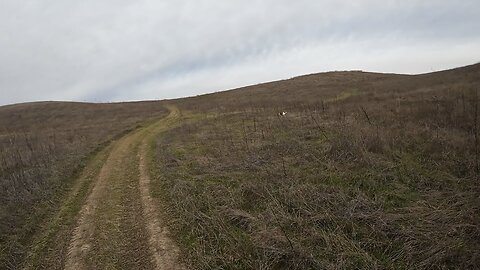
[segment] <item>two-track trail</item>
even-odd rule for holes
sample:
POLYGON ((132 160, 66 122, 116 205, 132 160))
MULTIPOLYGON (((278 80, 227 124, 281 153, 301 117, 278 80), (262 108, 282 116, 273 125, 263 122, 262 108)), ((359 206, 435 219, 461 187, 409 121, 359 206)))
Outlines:
POLYGON ((72 234, 65 260, 64 269, 180 269, 185 268, 178 263, 179 250, 169 236, 168 231, 150 194, 150 178, 148 168, 147 155, 148 145, 155 135, 171 127, 180 121, 179 111, 174 106, 169 106, 170 114, 166 117, 152 124, 134 131, 113 143, 110 153, 104 162, 78 215, 77 222, 72 234))

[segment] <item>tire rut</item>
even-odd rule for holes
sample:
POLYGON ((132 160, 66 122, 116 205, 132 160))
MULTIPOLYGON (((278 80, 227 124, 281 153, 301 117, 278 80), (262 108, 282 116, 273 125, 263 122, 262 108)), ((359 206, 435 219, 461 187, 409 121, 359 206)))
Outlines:
POLYGON ((149 246, 151 251, 154 256, 154 261, 157 269, 165 270, 178 269, 186 269, 183 265, 178 263, 179 252, 178 248, 169 236, 169 232, 163 221, 156 216, 158 212, 153 201, 153 199, 150 194, 150 177, 147 168, 146 154, 147 152, 147 144, 145 141, 141 146, 139 153, 140 177, 140 188, 143 205, 144 215, 147 222, 147 227, 149 234, 149 246))
POLYGON ((115 146, 105 163, 100 172, 98 178, 79 215, 78 224, 73 233, 73 236, 69 248, 65 265, 65 269, 86 269, 85 259, 87 256, 92 246, 92 240, 95 228, 94 223, 94 217, 96 209, 97 208, 101 197, 107 185, 109 175, 111 174, 112 166, 111 164, 115 162, 115 153, 119 150, 116 145, 115 146))

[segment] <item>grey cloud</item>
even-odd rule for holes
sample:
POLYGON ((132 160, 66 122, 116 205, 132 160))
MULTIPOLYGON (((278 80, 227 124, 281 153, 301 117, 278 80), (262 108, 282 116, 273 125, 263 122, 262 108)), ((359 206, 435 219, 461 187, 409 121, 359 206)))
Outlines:
POLYGON ((477 33, 480 21, 476 13, 480 8, 478 1, 468 0, 463 1, 365 0, 361 1, 305 0, 290 1, 284 0, 221 1, 205 0, 167 0, 163 1, 89 0, 78 1, 48 0, 43 1, 29 0, 22 1, 0 0, 0 100, 0 104, 38 100, 111 101, 168 98, 191 95, 331 69, 365 69, 377 71, 410 73, 423 72, 479 62, 480 40, 477 33))

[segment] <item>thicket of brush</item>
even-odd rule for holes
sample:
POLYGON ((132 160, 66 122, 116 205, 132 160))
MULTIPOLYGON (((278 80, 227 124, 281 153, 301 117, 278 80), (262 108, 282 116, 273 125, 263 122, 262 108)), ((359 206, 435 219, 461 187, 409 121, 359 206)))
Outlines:
POLYGON ((22 263, 33 237, 45 220, 57 210, 63 197, 77 174, 85 164, 89 156, 110 140, 135 127, 150 117, 157 117, 167 112, 160 104, 152 102, 116 104, 48 103, 34 103, 0 107, 0 268, 17 269, 22 263))
POLYGON ((455 268, 472 269, 480 267, 480 208, 478 119, 480 69, 478 65, 464 70, 410 77, 350 73, 328 74, 298 78, 288 82, 263 85, 239 91, 211 95, 179 101, 181 108, 198 112, 209 112, 202 121, 186 124, 159 136, 156 147, 156 165, 153 182, 154 194, 165 203, 171 227, 184 252, 186 263, 194 269, 226 268, 231 269, 376 269, 436 269, 455 268), (336 76, 341 79, 328 85, 320 83, 336 76), (285 118, 277 115, 280 110, 289 112, 285 118))

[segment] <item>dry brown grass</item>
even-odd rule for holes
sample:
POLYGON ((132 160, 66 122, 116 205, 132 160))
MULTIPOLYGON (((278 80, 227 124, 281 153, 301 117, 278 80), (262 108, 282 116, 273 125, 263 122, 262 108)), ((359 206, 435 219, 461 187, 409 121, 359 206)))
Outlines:
MULTIPOLYGON (((450 71, 414 76, 352 72, 335 72, 311 75, 214 94, 175 100, 185 115, 194 112, 196 119, 163 134, 156 140, 155 164, 152 168, 152 192, 170 219, 169 224, 185 255, 185 263, 192 268, 263 269, 333 269, 384 268, 417 269, 480 268, 480 215, 478 114, 480 75, 480 64, 450 71), (286 118, 277 116, 279 111, 288 111, 286 118)), ((49 217, 58 210, 77 173, 92 154, 110 141, 152 117, 158 117, 167 113, 160 102, 110 104, 57 103, 47 102, 0 107, 0 268, 15 269, 22 264, 34 236, 49 217)), ((81 208, 81 195, 73 208, 81 208)))
POLYGON ((435 269, 456 268, 471 269, 480 267, 480 192, 478 182, 478 94, 480 83, 480 65, 457 70, 416 76, 381 75, 358 73, 326 73, 177 101, 183 109, 203 113, 208 112, 200 122, 186 124, 159 137, 156 148, 157 167, 153 172, 154 195, 167 202, 172 227, 186 255, 186 263, 195 269, 221 268, 236 269, 359 269, 435 269), (287 117, 276 116, 279 111, 288 111, 287 117))
POLYGON ((119 136, 150 118, 162 116, 167 112, 161 104, 156 102, 105 104, 69 103, 61 102, 44 102, 23 104, 0 107, 0 248, 0 268, 15 269, 21 265, 34 237, 46 219, 58 210, 63 197, 71 186, 76 175, 88 160, 92 153, 100 149, 115 137, 119 136))

